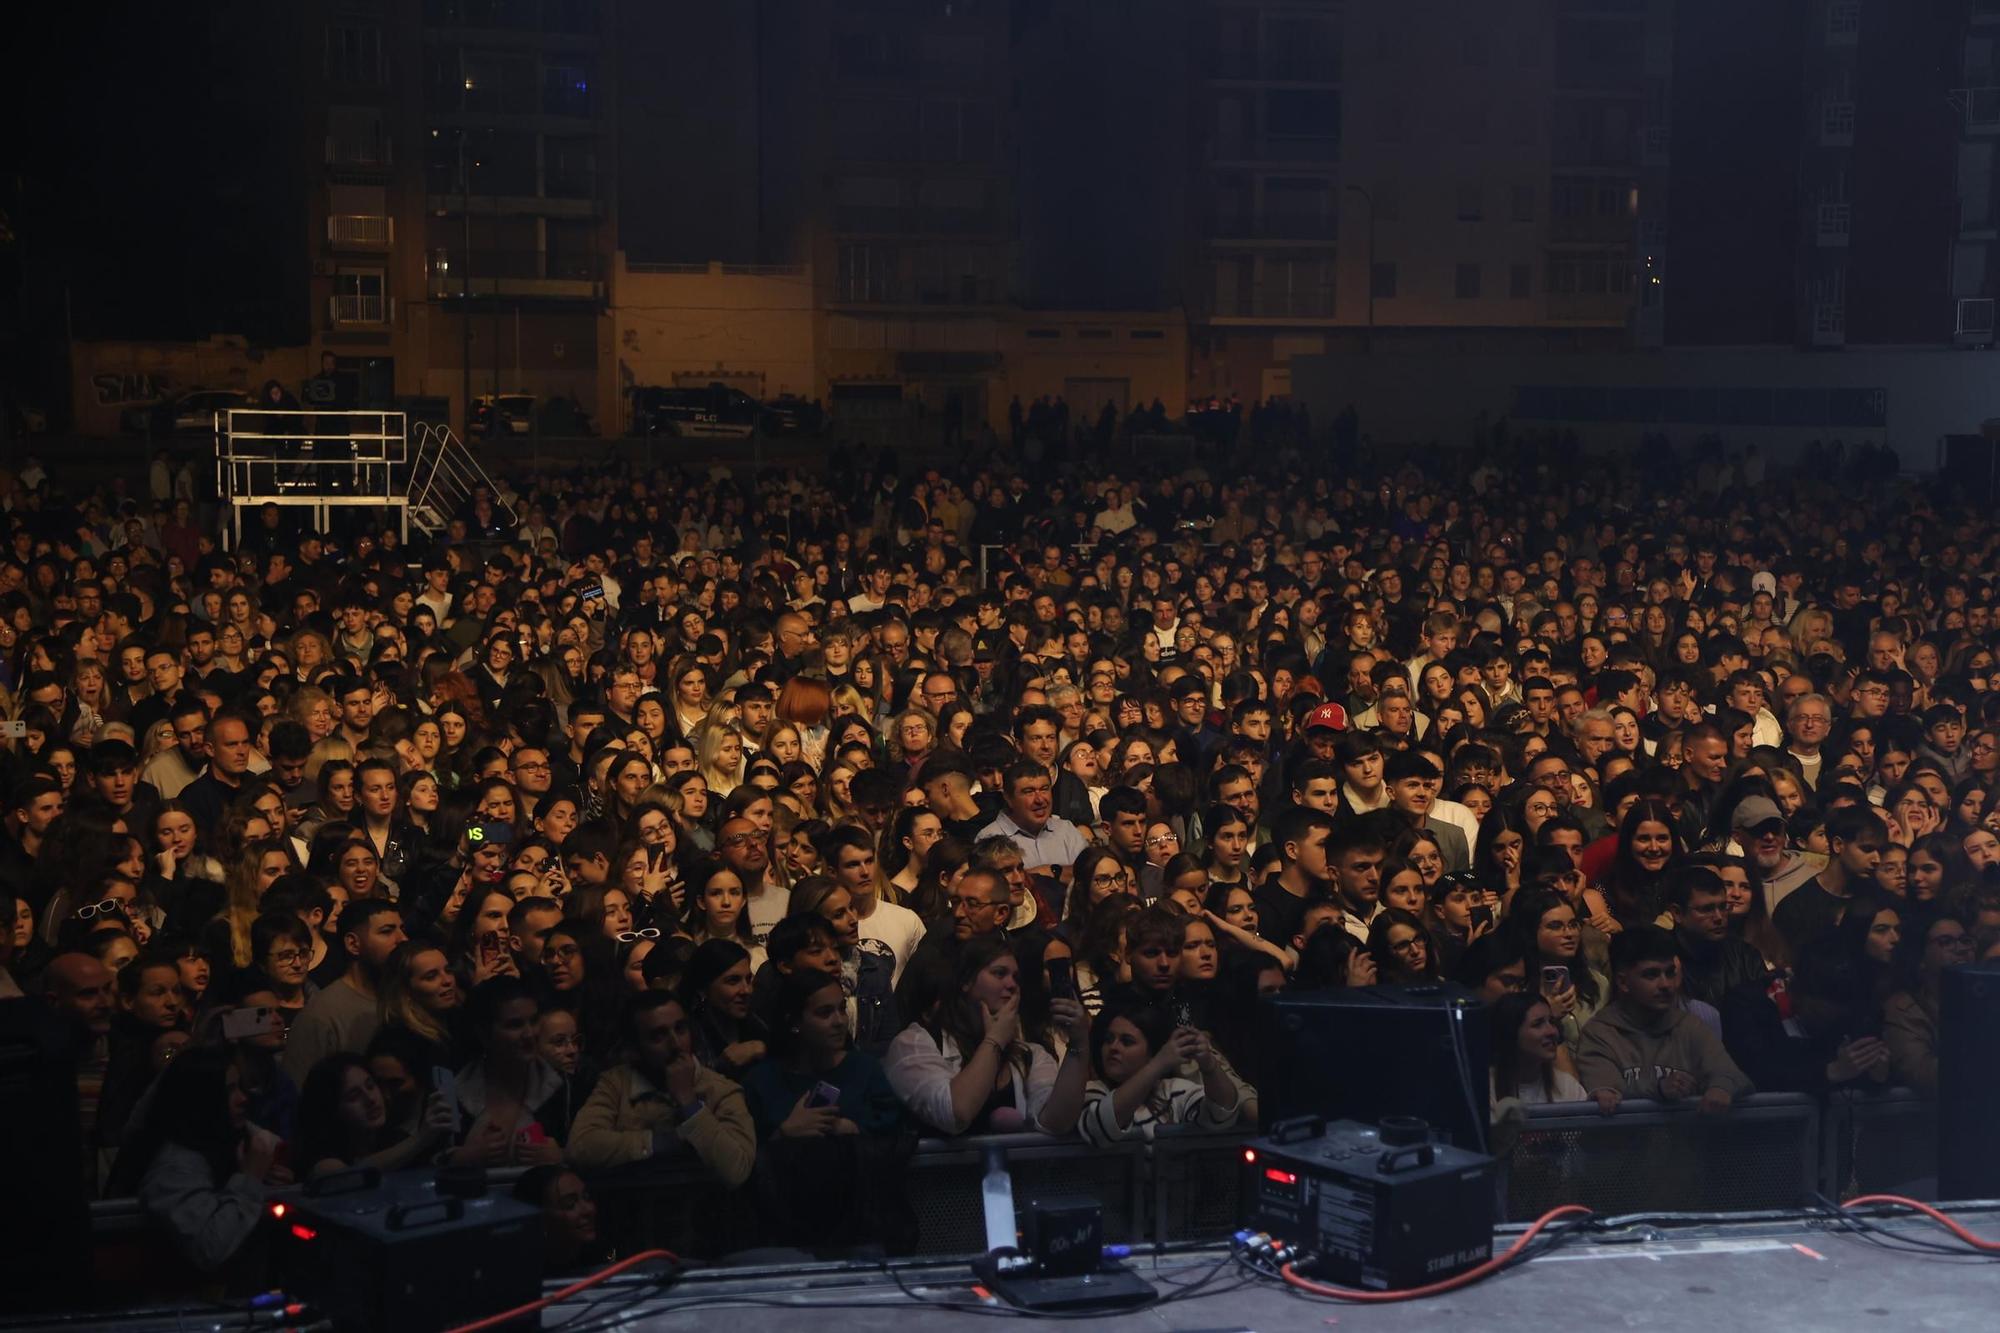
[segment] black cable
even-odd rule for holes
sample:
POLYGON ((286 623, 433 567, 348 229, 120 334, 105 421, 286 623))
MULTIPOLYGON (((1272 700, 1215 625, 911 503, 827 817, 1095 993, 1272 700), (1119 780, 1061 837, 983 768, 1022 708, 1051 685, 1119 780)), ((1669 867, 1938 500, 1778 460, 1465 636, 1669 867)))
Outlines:
MULTIPOLYGON (((879 1265, 910 1304, 970 1315, 1064 1321, 1105 1318, 1113 1314, 1139 1313, 1176 1302, 1229 1294, 1249 1284, 1241 1283, 1211 1291, 1207 1289, 1231 1263, 1227 1255, 1198 1278, 1185 1284, 1168 1282, 1173 1289, 1150 1300, 1112 1310, 1032 1311, 974 1300, 939 1299, 924 1296, 908 1285, 898 1267, 887 1263, 879 1265)), ((695 1309, 740 1306, 798 1311, 806 1309, 834 1309, 891 1312, 910 1307, 894 1300, 800 1301, 742 1293, 718 1293, 675 1300, 667 1314, 695 1309)), ((597 1333, 615 1326, 629 1308, 651 1293, 644 1290, 630 1294, 617 1308, 590 1315, 591 1306, 557 1326, 567 1333, 597 1333)))

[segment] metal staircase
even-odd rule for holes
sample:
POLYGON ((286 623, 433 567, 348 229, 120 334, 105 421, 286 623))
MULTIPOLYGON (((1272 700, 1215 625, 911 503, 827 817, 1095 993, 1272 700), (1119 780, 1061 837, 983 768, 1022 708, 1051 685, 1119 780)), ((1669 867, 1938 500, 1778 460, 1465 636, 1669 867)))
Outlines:
POLYGON ((448 526, 454 514, 470 503, 476 491, 483 488, 490 497, 496 513, 510 530, 518 524, 518 517, 473 454, 446 425, 420 421, 417 426, 406 495, 407 522, 428 536, 436 536, 448 526))

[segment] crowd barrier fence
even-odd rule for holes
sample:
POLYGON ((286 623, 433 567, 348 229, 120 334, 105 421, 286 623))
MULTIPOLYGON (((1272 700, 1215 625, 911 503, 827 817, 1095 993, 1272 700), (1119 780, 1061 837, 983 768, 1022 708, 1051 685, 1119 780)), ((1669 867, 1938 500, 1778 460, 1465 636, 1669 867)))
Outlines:
MULTIPOLYGON (((1706 1115, 1687 1106, 1628 1100, 1609 1116, 1588 1103, 1527 1107, 1494 1128, 1494 1149, 1502 1165, 1500 1210, 1507 1221, 1528 1221, 1560 1203, 1581 1203, 1603 1214, 1784 1209, 1868 1191, 1893 1191, 1932 1201, 1936 1196, 1936 1104, 1902 1088, 1817 1098, 1790 1094, 1752 1095, 1723 1115, 1706 1115)), ((972 1255, 985 1247, 981 1185, 992 1151, 1006 1158, 1018 1209, 1043 1196, 1090 1197, 1102 1204, 1106 1243, 1169 1245, 1221 1240, 1244 1223, 1242 1148, 1253 1135, 1168 1129, 1151 1139, 1100 1148, 1034 1134, 919 1140, 906 1162, 903 1192, 914 1220, 917 1254, 972 1255)), ((692 1257, 713 1259, 760 1244, 754 1187, 725 1190, 698 1168, 682 1164, 609 1173, 592 1179, 605 1229, 624 1249, 663 1244, 692 1257)), ((91 1218, 100 1257, 123 1263, 144 1247, 149 1224, 135 1199, 95 1202, 91 1218)), ((503 1188, 520 1172, 495 1172, 492 1187, 503 1188)))

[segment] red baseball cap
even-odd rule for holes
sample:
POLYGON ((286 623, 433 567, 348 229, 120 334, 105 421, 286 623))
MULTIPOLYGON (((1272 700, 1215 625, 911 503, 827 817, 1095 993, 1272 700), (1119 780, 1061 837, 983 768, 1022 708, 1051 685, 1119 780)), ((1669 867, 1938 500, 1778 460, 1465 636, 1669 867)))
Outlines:
POLYGON ((1348 717, 1345 708, 1337 702, 1324 702, 1307 715, 1304 725, 1305 730, 1320 728, 1342 731, 1348 729, 1348 717))

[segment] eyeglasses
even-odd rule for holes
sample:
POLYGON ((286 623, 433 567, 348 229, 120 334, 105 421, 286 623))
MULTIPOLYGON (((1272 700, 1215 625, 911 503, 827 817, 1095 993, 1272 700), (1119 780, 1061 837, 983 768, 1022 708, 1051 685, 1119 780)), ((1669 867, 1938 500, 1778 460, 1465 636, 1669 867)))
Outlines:
POLYGON ((550 771, 552 765, 546 761, 527 761, 525 762, 516 762, 514 766, 517 771, 550 771))
POLYGON ((275 951, 269 955, 269 961, 273 964, 279 966, 291 966, 305 961, 309 956, 306 952, 295 949, 275 951))
POLYGON ((580 949, 574 945, 564 945, 545 950, 543 957, 545 963, 553 961, 566 961, 574 959, 580 955, 580 949))
POLYGON ((719 846, 730 847, 740 846, 759 841, 759 835, 751 833, 741 833, 730 835, 719 840, 719 846))
POLYGON ((1151 837, 1146 840, 1146 844, 1150 847, 1163 847, 1175 845, 1179 843, 1178 835, 1171 833, 1151 837))
POLYGON ((614 937, 618 943, 630 943, 641 940, 659 940, 662 936, 660 929, 648 927, 637 930, 620 932, 614 937))
POLYGON ((992 907, 1011 906, 1011 900, 989 900, 955 896, 947 896, 946 905, 955 913, 962 910, 969 911, 992 907))
POLYGON ((1421 938, 1413 937, 1405 940, 1390 942, 1389 947, 1391 951, 1400 954, 1414 954, 1422 952, 1425 946, 1421 938))
POLYGON ((124 899, 108 898, 98 902, 81 907, 74 913, 75 919, 90 920, 100 916, 107 916, 115 913, 122 914, 129 912, 130 906, 124 899))

